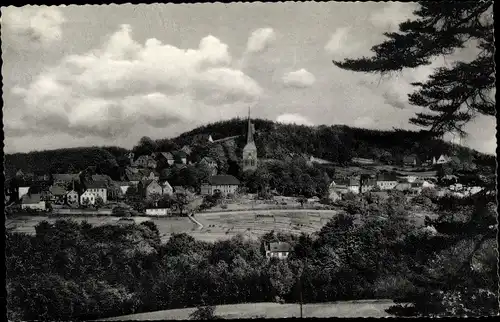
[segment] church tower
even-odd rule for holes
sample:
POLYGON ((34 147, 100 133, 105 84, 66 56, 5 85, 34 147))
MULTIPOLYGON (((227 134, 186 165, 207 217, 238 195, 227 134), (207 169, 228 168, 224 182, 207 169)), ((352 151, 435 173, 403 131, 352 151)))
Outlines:
POLYGON ((249 107, 248 119, 247 138, 247 142, 243 150, 243 154, 242 159, 243 163, 242 165, 243 171, 254 170, 257 168, 257 149, 254 140, 254 136, 255 130, 254 126, 251 122, 250 115, 250 109, 249 107))

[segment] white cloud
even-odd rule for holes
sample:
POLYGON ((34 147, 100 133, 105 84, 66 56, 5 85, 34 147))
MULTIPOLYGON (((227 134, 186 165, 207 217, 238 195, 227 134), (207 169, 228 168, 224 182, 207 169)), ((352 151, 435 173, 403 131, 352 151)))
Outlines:
POLYGON ((276 118, 276 122, 281 123, 287 124, 291 124, 304 125, 311 126, 314 124, 313 123, 303 116, 299 114, 292 114, 286 113, 288 114, 283 114, 279 116, 276 118))
POLYGON ((185 50, 163 43, 156 39, 148 39, 143 46, 132 39, 130 26, 122 25, 118 31, 110 36, 108 42, 101 48, 79 55, 67 56, 56 66, 47 69, 35 77, 27 88, 15 87, 10 92, 23 98, 24 107, 15 111, 18 115, 15 122, 10 122, 5 131, 15 135, 28 128, 32 131, 42 133, 66 133, 82 137, 86 135, 113 137, 129 132, 133 125, 144 123, 154 128, 160 128, 174 124, 199 120, 203 122, 216 119, 222 110, 231 115, 230 109, 242 103, 254 102, 264 93, 258 83, 241 71, 228 67, 231 61, 228 46, 215 37, 210 35, 200 41, 198 48, 185 50))
POLYGON ((20 8, 12 7, 2 8, 2 26, 5 25, 9 31, 11 31, 15 37, 23 38, 28 41, 34 43, 40 43, 43 45, 49 45, 62 39, 62 30, 61 25, 66 21, 61 11, 56 7, 49 7, 43 6, 39 7, 33 6, 25 6, 20 8))
POLYGON ((248 40, 247 45, 246 51, 249 53, 256 53, 264 51, 276 38, 276 34, 272 28, 266 27, 268 28, 260 28, 253 31, 248 40))
POLYGON ((286 86, 303 88, 308 87, 310 87, 315 83, 316 79, 314 75, 306 70, 307 69, 302 68, 302 69, 284 74, 282 78, 283 81, 286 86))

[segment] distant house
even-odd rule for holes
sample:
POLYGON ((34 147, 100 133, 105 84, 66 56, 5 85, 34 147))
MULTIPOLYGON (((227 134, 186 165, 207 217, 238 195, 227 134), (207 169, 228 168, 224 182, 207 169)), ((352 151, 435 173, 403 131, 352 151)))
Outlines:
POLYGON ((286 259, 289 255, 292 250, 292 249, 291 245, 285 242, 272 242, 270 243, 266 243, 265 246, 265 250, 266 256, 267 258, 271 258, 286 259))
POLYGON ((143 169, 138 171, 139 175, 140 173, 140 179, 141 181, 148 180, 159 180, 160 176, 160 174, 155 171, 147 169, 143 169))
POLYGON ((96 200, 96 195, 93 193, 87 190, 80 196, 80 204, 83 205, 94 205, 96 200))
POLYGON ((352 158, 352 163, 367 165, 370 165, 375 163, 374 159, 363 158, 355 157, 356 158, 352 158))
POLYGON ((141 173, 138 172, 138 169, 127 167, 125 170, 125 174, 122 178, 122 180, 125 180, 131 183, 131 184, 136 185, 141 181, 143 177, 141 173))
POLYGON ((79 174, 53 174, 52 177, 53 181, 53 185, 60 185, 65 186, 72 183, 73 181, 79 183, 80 183, 80 178, 79 174))
POLYGON ((89 192, 93 194, 97 197, 97 196, 101 197, 104 203, 107 203, 107 192, 108 188, 106 182, 102 181, 96 181, 94 182, 88 183, 86 186, 86 192, 89 192))
POLYGON ((144 180, 146 181, 141 181, 139 184, 138 189, 142 195, 146 198, 150 198, 151 196, 156 194, 158 195, 162 195, 163 191, 163 189, 161 185, 155 180, 144 180))
POLYGON ((162 181, 159 182, 159 183, 162 188, 162 194, 165 195, 172 195, 174 191, 172 186, 170 185, 168 181, 164 180, 162 181))
POLYGON ((403 164, 406 166, 412 166, 412 167, 417 165, 417 157, 414 155, 408 155, 410 156, 405 156, 403 159, 403 164))
POLYGON ((175 159, 172 153, 168 152, 160 152, 158 156, 158 159, 162 158, 166 161, 168 165, 170 165, 174 164, 175 160, 175 159))
POLYGON ((29 192, 30 186, 22 185, 21 184, 18 188, 18 198, 20 201, 23 196, 24 196, 29 192))
POLYGON ((34 174, 34 181, 46 182, 50 181, 50 174, 43 171, 35 171, 34 174))
POLYGON ((331 189, 333 190, 329 190, 329 194, 328 197, 331 201, 336 202, 342 200, 342 194, 338 191, 331 189))
POLYGON ((360 193, 365 193, 373 189, 377 186, 377 182, 376 179, 369 176, 367 176, 360 180, 360 193))
POLYGON ((433 164, 445 164, 450 162, 452 160, 446 155, 441 154, 440 156, 436 158, 435 156, 433 159, 433 164))
POLYGON ((76 207, 79 205, 79 201, 78 194, 75 190, 71 190, 66 193, 66 203, 71 206, 76 207))
POLYGON ((208 178, 208 181, 202 184, 201 189, 201 195, 211 195, 218 191, 223 195, 231 194, 235 194, 240 184, 240 181, 232 175, 216 175, 208 178))
POLYGON ((398 179, 395 175, 384 173, 377 175, 376 185, 382 190, 390 190, 394 188, 398 183, 398 179))
POLYGON ((115 182, 118 187, 119 187, 122 194, 125 195, 128 189, 132 184, 130 182, 122 181, 120 182, 115 182))
POLYGON ((180 150, 181 151, 177 151, 174 156, 177 161, 178 159, 181 163, 182 164, 187 164, 187 155, 184 151, 180 150))
POLYGON ((45 210, 46 210, 46 202, 41 199, 41 195, 39 194, 27 194, 22 197, 21 204, 21 208, 24 209, 45 210))
POLYGON ((211 174, 212 176, 217 175, 217 163, 213 158, 209 157, 204 157, 200 160, 199 164, 201 164, 205 166, 209 169, 211 170, 211 174))
POLYGON ((182 150, 186 155, 190 156, 188 155, 191 155, 192 151, 191 147, 190 147, 186 145, 185 145, 181 148, 181 152, 182 150))
POLYGON ((67 190, 63 187, 58 185, 54 185, 49 188, 50 193, 54 196, 54 201, 59 204, 63 204, 66 193, 67 190))
POLYGON ((140 167, 145 168, 149 167, 151 159, 153 161, 155 160, 150 157, 152 156, 146 155, 141 155, 134 161, 134 165, 137 167, 140 167))
POLYGON ((170 213, 170 208, 147 208, 146 211, 146 215, 151 216, 168 216, 170 213))

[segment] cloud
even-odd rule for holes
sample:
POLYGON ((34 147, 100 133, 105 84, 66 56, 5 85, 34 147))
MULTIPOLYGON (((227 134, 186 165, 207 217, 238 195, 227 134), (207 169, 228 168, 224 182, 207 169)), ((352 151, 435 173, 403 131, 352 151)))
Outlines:
POLYGON ((199 120, 203 122, 216 119, 222 111, 231 115, 231 109, 238 108, 241 104, 256 101, 264 92, 256 81, 241 71, 228 67, 232 60, 227 45, 211 35, 202 38, 197 49, 180 49, 174 46, 162 43, 156 39, 148 39, 143 45, 132 39, 130 26, 122 25, 102 47, 84 54, 65 56, 57 66, 49 68, 34 77, 32 82, 25 88, 13 87, 11 93, 22 97, 24 104, 7 123, 6 131, 13 135, 19 135, 27 131, 41 133, 65 133, 81 137, 88 135, 104 137, 115 137, 128 133, 135 124, 146 124, 150 127, 157 128, 199 120))
POLYGON ((246 50, 247 53, 256 53, 264 51, 275 39, 276 35, 273 29, 268 27, 269 28, 260 28, 253 31, 248 40, 246 50))
POLYGON ((288 114, 283 114, 279 116, 276 118, 276 122, 286 124, 293 124, 311 126, 313 125, 313 123, 303 116, 299 114, 290 114, 286 113, 288 114))
POLYGON ((20 8, 12 7, 2 8, 2 22, 17 40, 17 41, 22 40, 32 43, 38 43, 47 46, 62 39, 62 30, 61 25, 66 21, 61 11, 56 7, 39 7, 25 6, 20 8))
POLYGON ((283 81, 286 86, 301 88, 310 87, 314 84, 316 80, 314 75, 306 70, 307 69, 302 68, 302 69, 296 71, 285 73, 282 78, 283 81))

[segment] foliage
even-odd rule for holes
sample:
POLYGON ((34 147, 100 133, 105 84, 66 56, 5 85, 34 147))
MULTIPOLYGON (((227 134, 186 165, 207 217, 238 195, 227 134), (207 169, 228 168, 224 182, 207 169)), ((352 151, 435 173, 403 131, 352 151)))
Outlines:
POLYGON ((211 320, 218 319, 218 318, 215 314, 215 307, 213 306, 207 306, 203 307, 198 307, 194 312, 190 314, 190 319, 195 320, 211 320))
POLYGON ((456 50, 475 44, 479 50, 475 59, 469 62, 457 62, 451 66, 438 68, 424 84, 419 82, 412 84, 420 89, 408 96, 411 104, 429 109, 430 113, 419 113, 409 122, 428 128, 432 134, 442 135, 447 132, 457 132, 464 136, 463 127, 478 114, 494 116, 495 110, 495 101, 492 95, 495 89, 494 64, 493 56, 494 50, 492 1, 466 2, 457 3, 447 2, 428 2, 420 1, 418 9, 413 12, 417 17, 399 24, 399 32, 384 33, 389 39, 373 47, 374 56, 369 58, 347 59, 342 62, 334 61, 335 65, 341 68, 356 71, 379 73, 384 73, 431 64, 433 57, 453 54, 456 50))

